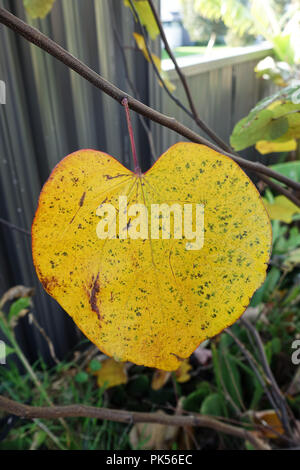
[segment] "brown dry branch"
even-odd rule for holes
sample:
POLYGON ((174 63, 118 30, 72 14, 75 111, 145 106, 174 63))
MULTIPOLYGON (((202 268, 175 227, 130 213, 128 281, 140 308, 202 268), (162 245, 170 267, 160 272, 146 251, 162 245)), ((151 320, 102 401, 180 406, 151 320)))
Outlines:
POLYGON ((282 423, 285 430, 289 436, 292 436, 292 431, 290 421, 295 421, 291 411, 288 406, 284 396, 281 391, 275 379, 268 362, 263 344, 259 334, 255 327, 249 322, 245 319, 241 318, 240 322, 252 335, 257 345, 262 366, 266 375, 269 379, 273 397, 277 405, 280 410, 281 418, 282 423))
POLYGON ((39 418, 44 419, 52 419, 82 417, 93 418, 130 424, 141 423, 155 423, 159 424, 184 427, 187 426, 199 427, 212 429, 218 432, 234 436, 250 442, 256 449, 263 450, 269 450, 270 448, 268 444, 254 435, 250 432, 241 427, 230 425, 222 422, 215 418, 208 416, 196 414, 184 415, 171 415, 155 413, 139 412, 101 408, 77 404, 65 406, 40 406, 36 407, 22 404, 0 395, 0 409, 10 414, 24 418, 31 419, 39 418))
POLYGON ((194 120, 199 127, 218 145, 225 151, 232 152, 231 147, 218 136, 215 133, 199 116, 195 105, 185 76, 178 64, 169 44, 161 22, 152 0, 148 0, 151 9, 160 33, 161 38, 163 42, 165 49, 173 63, 176 71, 180 79, 186 95, 194 120))

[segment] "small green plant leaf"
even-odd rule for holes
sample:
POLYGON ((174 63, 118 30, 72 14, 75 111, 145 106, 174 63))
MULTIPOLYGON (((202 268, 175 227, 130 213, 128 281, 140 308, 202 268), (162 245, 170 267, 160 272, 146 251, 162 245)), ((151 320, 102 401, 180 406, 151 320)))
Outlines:
POLYGON ((218 416, 224 416, 224 406, 225 406, 223 398, 220 394, 216 393, 213 393, 205 398, 201 406, 200 413, 205 415, 218 416))
POLYGON ((231 136, 230 141, 235 150, 242 150, 257 143, 262 140, 269 142, 284 142, 300 137, 300 101, 294 97, 298 97, 300 90, 300 85, 294 85, 285 88, 261 101, 251 110, 249 114, 237 123, 231 136))
POLYGON ((203 401, 207 396, 211 394, 211 386, 208 381, 205 381, 201 382, 197 389, 188 395, 183 401, 183 409, 187 411, 195 412, 199 412, 203 401))
POLYGON ((78 373, 77 373, 75 377, 75 381, 78 383, 84 383, 88 381, 88 377, 89 377, 87 373, 83 371, 82 371, 78 373))
POLYGON ((91 361, 89 365, 89 369, 92 371, 90 372, 96 372, 100 370, 102 366, 101 362, 96 359, 95 359, 91 360, 91 361))
POLYGON ((30 298, 26 297, 21 297, 23 298, 20 298, 13 303, 10 308, 8 317, 9 321, 14 317, 15 317, 23 310, 29 307, 30 305, 30 298))
POLYGON ((292 161, 290 162, 280 163, 270 166, 270 168, 289 178, 294 180, 295 181, 300 182, 300 161, 292 161))

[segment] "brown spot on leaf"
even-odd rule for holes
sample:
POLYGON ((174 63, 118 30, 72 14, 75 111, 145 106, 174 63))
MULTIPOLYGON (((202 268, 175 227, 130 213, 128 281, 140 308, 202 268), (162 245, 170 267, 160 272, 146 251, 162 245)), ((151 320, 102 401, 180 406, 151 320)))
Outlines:
POLYGON ((48 293, 50 293, 52 292, 54 287, 58 285, 58 281, 56 277, 54 276, 50 277, 41 277, 41 281, 45 289, 48 293))
POLYGON ((182 362, 183 361, 187 359, 185 358, 183 358, 174 353, 169 353, 174 356, 178 359, 178 360, 182 362))
POLYGON ((79 202, 79 206, 82 207, 83 205, 86 193, 87 192, 84 192, 81 197, 80 201, 79 202))
POLYGON ((96 278, 95 281, 93 276, 93 280, 92 287, 90 293, 90 297, 89 302, 91 306, 92 311, 94 311, 97 315, 100 322, 101 318, 100 313, 98 306, 97 305, 97 296, 100 291, 99 272, 98 273, 96 278))

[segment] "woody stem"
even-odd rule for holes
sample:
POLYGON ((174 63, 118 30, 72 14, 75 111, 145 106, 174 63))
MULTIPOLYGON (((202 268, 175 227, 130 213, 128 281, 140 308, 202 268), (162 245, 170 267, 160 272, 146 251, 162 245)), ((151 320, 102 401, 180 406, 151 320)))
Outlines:
POLYGON ((132 125, 129 108, 128 103, 128 98, 124 97, 121 102, 125 109, 127 123, 130 139, 132 151, 133 160, 134 164, 134 171, 137 175, 141 175, 141 170, 138 161, 135 143, 132 125))

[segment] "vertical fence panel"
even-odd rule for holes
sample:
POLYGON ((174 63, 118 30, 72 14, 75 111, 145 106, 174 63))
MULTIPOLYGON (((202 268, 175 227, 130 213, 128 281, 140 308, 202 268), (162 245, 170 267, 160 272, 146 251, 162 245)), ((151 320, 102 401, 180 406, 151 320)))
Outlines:
MULTIPOLYGON (((182 70, 185 75, 199 115, 213 130, 225 140, 228 141, 234 125, 239 119, 247 114, 257 101, 273 91, 273 87, 268 83, 256 78, 254 68, 257 62, 271 52, 270 48, 260 46, 249 48, 249 52, 245 52, 231 57, 206 61, 200 60, 199 64, 183 67, 182 70)), ((153 107, 175 118, 201 135, 204 135, 197 125, 180 109, 172 102, 170 98, 153 83, 150 93, 150 102, 153 107)), ((171 144, 185 139, 166 128, 157 129, 157 125, 151 125, 156 139, 156 143, 159 154, 166 150, 171 144)), ((181 84, 174 70, 169 70, 169 77, 176 86, 176 94, 186 106, 188 104, 181 84)), ((257 158, 250 149, 246 154, 250 158, 257 158)))
MULTIPOLYGON (((7 28, 0 25, 1 48, 0 53, 0 80, 5 80, 7 91, 7 103, 0 106, 0 216, 21 227, 30 229, 40 189, 52 169, 62 157, 80 148, 98 148, 113 155, 126 165, 130 165, 130 148, 124 111, 119 105, 65 66, 35 46, 28 43, 7 28)), ((114 29, 117 30, 123 44, 133 46, 132 34, 135 25, 131 12, 118 0, 87 0, 83 1, 57 0, 51 13, 44 20, 33 20, 25 13, 22 1, 0 0, 0 5, 37 28, 60 44, 96 71, 126 91, 127 85, 118 45, 115 40, 114 29)), ((9 286, 19 283, 35 287, 34 312, 40 324, 54 342, 57 355, 62 357, 80 337, 77 329, 71 320, 41 288, 34 271, 31 255, 30 237, 0 226, 0 243, 1 277, 0 294, 9 286)), ((47 346, 34 326, 28 326, 28 319, 22 319, 17 333, 26 354, 33 360, 41 353, 48 359, 49 353, 47 346)), ((148 66, 139 52, 125 49, 132 78, 143 101, 148 102, 148 83, 140 77, 147 76, 148 66)), ((147 160, 147 152, 141 152, 143 140, 137 139, 139 153, 147 160)), ((139 130, 137 118, 133 117, 134 126, 139 130)))

